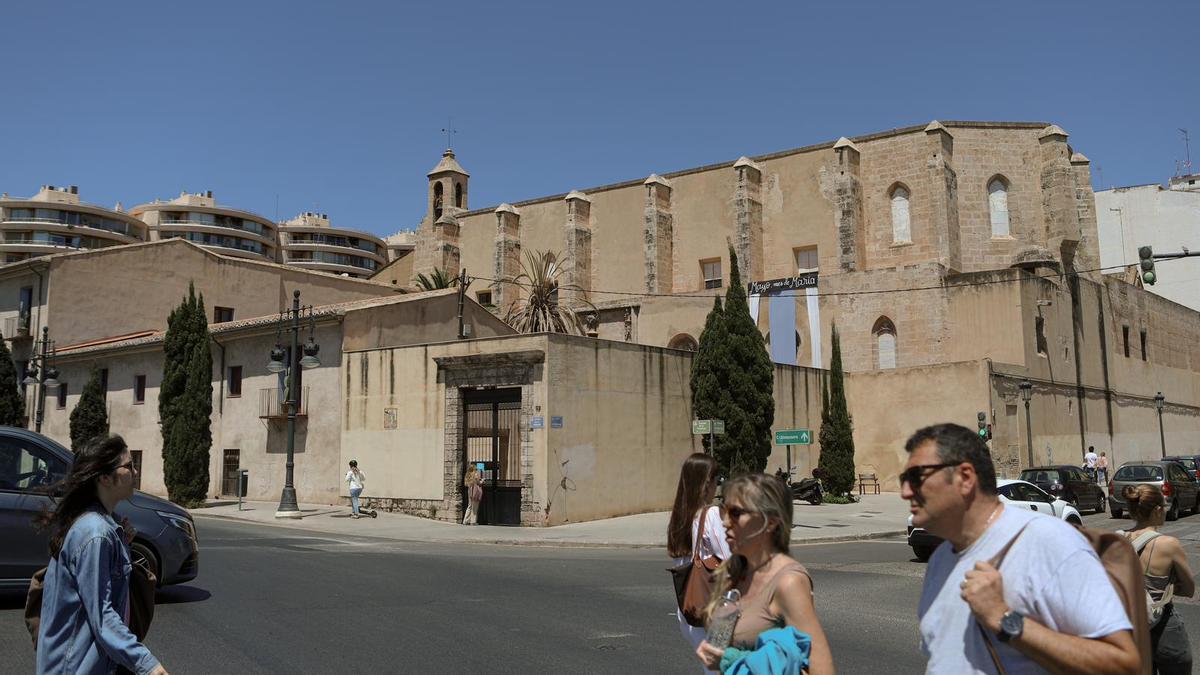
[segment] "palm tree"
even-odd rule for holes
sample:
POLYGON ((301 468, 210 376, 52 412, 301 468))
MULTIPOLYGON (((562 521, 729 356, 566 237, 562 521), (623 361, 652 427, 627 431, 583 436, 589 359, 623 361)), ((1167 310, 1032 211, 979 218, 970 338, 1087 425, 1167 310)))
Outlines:
MULTIPOLYGON (((574 310, 559 303, 559 291, 583 292, 582 287, 574 284, 565 284, 560 281, 565 271, 558 263, 558 254, 547 251, 526 251, 520 274, 500 282, 514 285, 524 290, 524 294, 508 308, 504 320, 522 333, 551 332, 584 334, 585 330, 582 321, 574 310)), ((593 308, 590 302, 581 299, 580 304, 593 308)))
POLYGON ((459 280, 457 276, 451 276, 444 270, 440 268, 435 268, 428 277, 423 273, 417 275, 416 284, 422 291, 429 291, 454 287, 458 286, 459 280))

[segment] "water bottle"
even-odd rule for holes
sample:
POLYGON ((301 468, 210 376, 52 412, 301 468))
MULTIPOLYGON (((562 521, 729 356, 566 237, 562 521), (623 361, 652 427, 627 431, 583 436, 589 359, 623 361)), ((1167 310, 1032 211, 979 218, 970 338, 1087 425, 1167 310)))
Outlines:
POLYGON ((713 612, 709 624, 706 639, 711 645, 720 649, 725 649, 730 645, 736 624, 740 616, 741 611, 739 606, 740 591, 733 589, 726 593, 713 612))

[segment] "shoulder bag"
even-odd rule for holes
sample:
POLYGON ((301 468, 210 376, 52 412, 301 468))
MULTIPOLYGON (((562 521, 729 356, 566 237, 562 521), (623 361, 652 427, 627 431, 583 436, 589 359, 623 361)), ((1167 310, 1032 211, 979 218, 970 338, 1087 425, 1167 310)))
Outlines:
POLYGON ((695 627, 703 627, 705 623, 704 611, 709 602, 713 583, 713 573, 722 561, 715 556, 706 558, 700 556, 707 518, 707 508, 701 515, 696 537, 693 543, 693 557, 680 565, 668 569, 672 576, 679 609, 688 624, 695 627))

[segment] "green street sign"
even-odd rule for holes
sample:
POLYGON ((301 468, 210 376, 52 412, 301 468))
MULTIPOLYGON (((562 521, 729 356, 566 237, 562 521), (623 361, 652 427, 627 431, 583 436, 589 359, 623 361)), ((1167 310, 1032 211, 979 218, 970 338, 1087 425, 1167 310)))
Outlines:
POLYGON ((775 445, 812 445, 812 431, 809 429, 794 429, 792 430, 781 430, 775 432, 775 445))
POLYGON ((724 420, 692 420, 692 432, 694 435, 721 434, 725 434, 725 424, 724 420))
POLYGON ((722 420, 712 420, 712 433, 720 435, 725 433, 725 422, 722 420))

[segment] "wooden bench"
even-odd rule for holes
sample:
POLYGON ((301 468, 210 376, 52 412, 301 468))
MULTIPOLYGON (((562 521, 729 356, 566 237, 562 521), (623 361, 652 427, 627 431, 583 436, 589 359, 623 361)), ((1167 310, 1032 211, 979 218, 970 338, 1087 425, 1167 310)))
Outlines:
POLYGON ((860 473, 858 476, 858 487, 859 495, 865 494, 865 490, 869 488, 873 489, 873 494, 880 495, 880 485, 875 473, 860 473))

